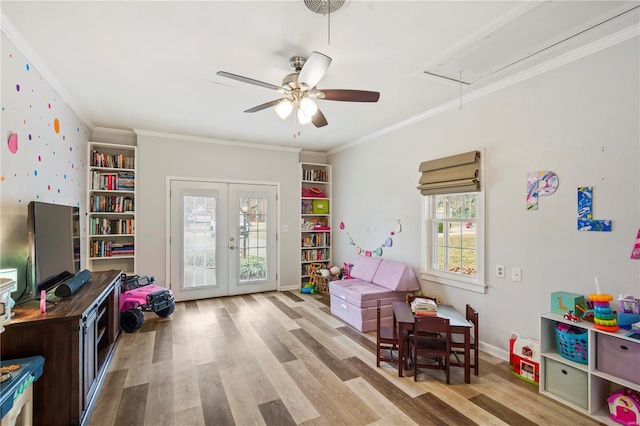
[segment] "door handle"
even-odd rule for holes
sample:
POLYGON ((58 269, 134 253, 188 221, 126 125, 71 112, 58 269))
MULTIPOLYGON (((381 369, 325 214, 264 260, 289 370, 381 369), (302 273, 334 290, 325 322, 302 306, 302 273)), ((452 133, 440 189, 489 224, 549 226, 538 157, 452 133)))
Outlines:
POLYGON ((235 249, 235 246, 232 245, 228 248, 232 249, 235 249))

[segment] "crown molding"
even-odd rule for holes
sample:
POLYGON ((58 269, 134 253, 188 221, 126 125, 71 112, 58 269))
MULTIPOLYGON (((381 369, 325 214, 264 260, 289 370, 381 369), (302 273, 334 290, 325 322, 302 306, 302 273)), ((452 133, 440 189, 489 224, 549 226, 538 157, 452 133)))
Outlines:
POLYGON ((95 133, 100 133, 121 136, 134 136, 137 134, 132 130, 123 129, 111 128, 99 127, 95 127, 93 131, 95 133))
POLYGON ((55 75, 29 45, 21 34, 16 29, 6 16, 0 11, 0 29, 13 43, 17 48, 40 74, 42 77, 90 130, 94 131, 95 126, 93 122, 89 120, 68 91, 62 85, 55 75))
POLYGON ((457 99, 447 102, 436 107, 375 132, 369 134, 327 152, 329 156, 367 142, 449 110, 459 107, 460 103, 467 103, 547 72, 623 42, 640 36, 640 24, 636 24, 609 35, 543 63, 474 91, 462 96, 461 100, 457 99))
POLYGON ((198 142, 222 145, 237 147, 245 147, 255 149, 300 153, 301 148, 295 148, 271 145, 264 145, 252 143, 236 141, 230 141, 204 137, 184 135, 160 132, 141 129, 132 129, 139 136, 145 136, 176 140, 175 139, 194 142, 198 142))

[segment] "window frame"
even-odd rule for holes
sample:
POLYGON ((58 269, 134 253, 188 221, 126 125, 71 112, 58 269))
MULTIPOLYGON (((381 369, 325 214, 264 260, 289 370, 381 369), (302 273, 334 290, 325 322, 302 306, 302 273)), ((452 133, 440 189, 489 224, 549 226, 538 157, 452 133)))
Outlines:
MULTIPOLYGON (((485 269, 485 201, 484 191, 478 191, 477 218, 475 219, 476 229, 476 276, 472 277, 461 274, 437 270, 432 268, 434 238, 432 221, 442 219, 437 217, 437 208, 435 200, 438 195, 431 195, 425 196, 422 205, 422 243, 421 247, 422 269, 420 273, 422 279, 440 284, 484 294, 486 292, 485 269)), ((457 195, 454 193, 440 195, 457 195)))

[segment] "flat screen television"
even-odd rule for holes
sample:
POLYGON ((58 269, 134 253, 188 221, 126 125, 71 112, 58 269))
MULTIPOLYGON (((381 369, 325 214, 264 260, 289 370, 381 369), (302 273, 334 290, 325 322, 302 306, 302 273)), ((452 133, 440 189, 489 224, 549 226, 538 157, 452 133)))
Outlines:
POLYGON ((72 276, 80 270, 80 242, 79 207, 33 201, 28 204, 28 238, 29 250, 28 279, 30 298, 39 298, 41 290, 48 290, 72 276))

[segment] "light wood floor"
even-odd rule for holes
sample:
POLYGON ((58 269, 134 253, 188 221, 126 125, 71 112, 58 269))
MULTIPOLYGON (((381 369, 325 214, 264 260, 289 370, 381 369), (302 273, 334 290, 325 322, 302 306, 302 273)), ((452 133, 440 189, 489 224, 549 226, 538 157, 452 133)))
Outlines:
POLYGON ((331 315, 327 295, 310 295, 291 292, 257 294, 179 303, 174 314, 165 320, 147 313, 144 326, 134 334, 123 333, 88 423, 94 425, 421 425, 590 425, 598 423, 538 394, 536 387, 512 376, 506 362, 481 353, 480 376, 471 376, 471 384, 464 384, 462 368, 452 369, 451 385, 444 384, 444 373, 439 371, 422 372, 417 383, 410 377, 398 378, 395 365, 383 363, 379 369, 375 365, 375 332, 363 334, 331 315))

